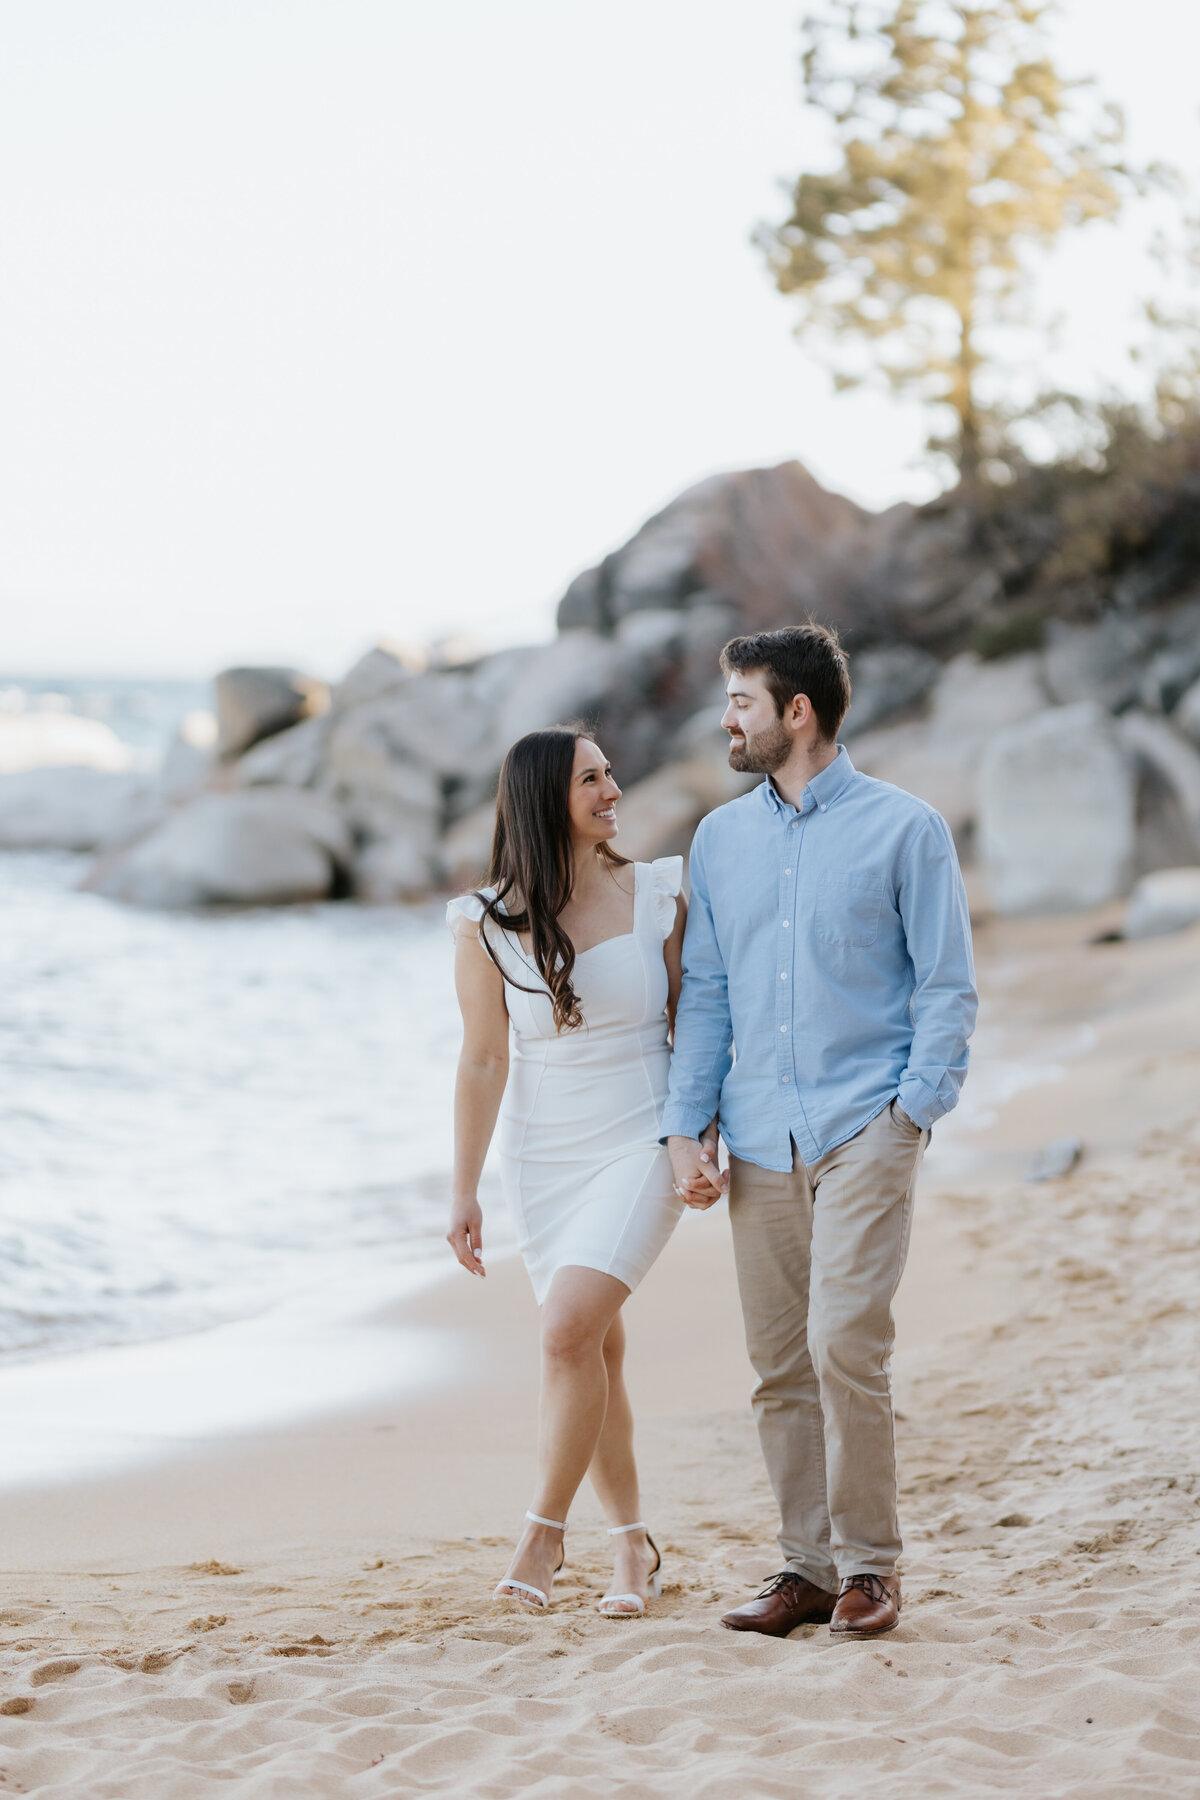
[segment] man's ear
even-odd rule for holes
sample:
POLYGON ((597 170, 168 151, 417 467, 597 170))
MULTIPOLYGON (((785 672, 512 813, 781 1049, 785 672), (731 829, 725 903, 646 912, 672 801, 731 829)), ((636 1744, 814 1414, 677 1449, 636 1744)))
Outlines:
POLYGON ((794 696, 789 709, 787 721, 790 727, 795 730, 801 730, 812 719, 812 707, 807 695, 799 694, 794 696))

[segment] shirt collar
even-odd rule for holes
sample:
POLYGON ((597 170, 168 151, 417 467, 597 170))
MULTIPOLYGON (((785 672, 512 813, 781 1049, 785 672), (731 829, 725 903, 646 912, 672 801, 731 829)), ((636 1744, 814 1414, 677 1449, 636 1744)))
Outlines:
POLYGON ((798 809, 792 807, 779 793, 772 778, 768 776, 761 789, 771 810, 779 815, 797 811, 802 814, 818 807, 825 808, 832 804, 846 789, 856 774, 854 766, 844 745, 839 745, 838 752, 833 762, 812 779, 806 786, 798 809))

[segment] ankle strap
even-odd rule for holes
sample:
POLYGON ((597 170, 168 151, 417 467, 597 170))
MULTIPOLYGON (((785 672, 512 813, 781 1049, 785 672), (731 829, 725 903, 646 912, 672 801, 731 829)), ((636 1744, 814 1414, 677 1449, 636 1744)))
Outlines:
POLYGON ((643 1521, 639 1521, 634 1523, 617 1527, 613 1527, 607 1528, 608 1535, 619 1535, 647 1529, 643 1521))
POLYGON ((527 1511, 525 1517, 532 1522, 565 1532, 565 1522, 558 1522, 527 1511))

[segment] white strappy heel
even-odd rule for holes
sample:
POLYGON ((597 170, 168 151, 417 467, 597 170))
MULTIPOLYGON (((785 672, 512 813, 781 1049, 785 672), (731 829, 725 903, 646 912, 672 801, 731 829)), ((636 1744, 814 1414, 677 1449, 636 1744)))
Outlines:
MULTIPOLYGON (((629 1618, 643 1615, 645 1611, 645 1602, 640 1594, 628 1593, 605 1595, 596 1608, 601 1616, 609 1618, 629 1618)), ((656 1566, 648 1578, 648 1594, 651 1599, 660 1599, 662 1590, 662 1555, 647 1531, 647 1539, 657 1558, 656 1566)), ((632 1524, 608 1529, 608 1535, 615 1536, 646 1529, 644 1522, 639 1521, 632 1524)))
MULTIPOLYGON (((549 1594, 531 1584, 507 1577, 499 1583, 493 1592, 493 1599, 511 1598, 532 1610, 547 1611, 549 1604, 549 1594)), ((525 1517, 532 1522, 561 1531, 565 1534, 565 1522, 554 1521, 527 1511, 525 1517)), ((558 1573, 565 1564, 565 1543, 564 1554, 554 1573, 558 1573)))

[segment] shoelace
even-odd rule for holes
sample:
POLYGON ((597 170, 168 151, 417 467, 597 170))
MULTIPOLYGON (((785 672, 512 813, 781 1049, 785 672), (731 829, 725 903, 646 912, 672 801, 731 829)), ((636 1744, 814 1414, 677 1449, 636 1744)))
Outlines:
POLYGON ((761 1591, 757 1598, 766 1598, 787 1586, 804 1584, 806 1578, 786 1569, 771 1579, 761 1591))
POLYGON ((841 1586, 842 1594, 852 1588, 858 1588, 865 1592, 875 1604, 886 1604, 892 1599, 882 1579, 874 1573, 861 1573, 845 1579, 841 1586))

